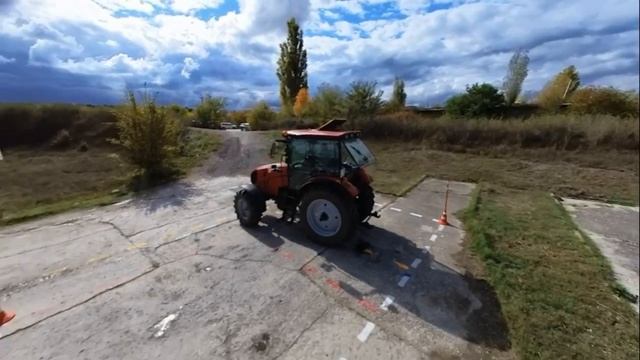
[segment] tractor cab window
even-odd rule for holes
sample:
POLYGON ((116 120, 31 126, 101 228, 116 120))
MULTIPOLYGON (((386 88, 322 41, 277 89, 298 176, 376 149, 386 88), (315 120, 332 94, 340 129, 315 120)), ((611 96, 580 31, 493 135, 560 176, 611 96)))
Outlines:
POLYGON ((339 171, 340 163, 338 142, 333 140, 301 138, 299 139, 292 139, 290 143, 290 166, 294 169, 322 172, 334 172, 339 171))
POLYGON ((357 166, 363 166, 371 164, 374 162, 374 158, 371 152, 361 139, 357 138, 352 138, 344 141, 344 145, 353 158, 357 166))

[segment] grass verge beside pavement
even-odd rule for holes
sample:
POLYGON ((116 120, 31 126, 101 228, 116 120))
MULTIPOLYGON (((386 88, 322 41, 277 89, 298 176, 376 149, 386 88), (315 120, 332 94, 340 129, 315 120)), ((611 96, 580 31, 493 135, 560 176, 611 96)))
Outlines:
MULTIPOLYGON (((0 161, 0 225, 10 224, 41 216, 53 214, 76 208, 83 208, 110 204, 121 200, 131 192, 130 187, 136 172, 113 147, 90 147, 86 153, 73 150, 61 151, 53 151, 40 148, 14 148, 3 151, 4 160, 0 161)), ((179 174, 184 174, 205 159, 220 146, 221 140, 217 134, 190 131, 186 142, 178 157, 173 161, 179 174)))
POLYGON ((509 325, 510 335, 517 352, 524 359, 638 359, 638 324, 636 314, 625 300, 615 296, 615 282, 609 265, 592 242, 580 233, 562 207, 546 192, 531 190, 520 190, 482 184, 462 217, 469 236, 471 249, 483 262, 485 271, 499 298, 506 321, 509 325))

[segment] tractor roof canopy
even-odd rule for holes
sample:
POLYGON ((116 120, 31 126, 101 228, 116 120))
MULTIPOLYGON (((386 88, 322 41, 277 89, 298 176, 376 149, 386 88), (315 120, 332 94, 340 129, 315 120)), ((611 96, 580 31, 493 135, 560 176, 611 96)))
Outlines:
POLYGON ((292 130, 285 130, 282 134, 285 138, 298 137, 319 138, 332 139, 336 140, 340 139, 355 138, 359 136, 359 132, 355 131, 344 131, 339 128, 346 123, 346 119, 338 119, 340 118, 330 120, 316 129, 292 130))
POLYGON ((352 138, 359 137, 359 131, 332 131, 312 129, 306 129, 304 130, 286 130, 282 133, 285 138, 294 137, 309 137, 318 138, 337 139, 352 138))

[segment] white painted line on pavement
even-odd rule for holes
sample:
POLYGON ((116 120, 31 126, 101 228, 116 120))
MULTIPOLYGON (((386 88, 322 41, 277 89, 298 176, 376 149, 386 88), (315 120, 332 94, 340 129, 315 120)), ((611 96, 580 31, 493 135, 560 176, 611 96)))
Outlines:
POLYGON ((415 217, 422 218, 423 216, 419 214, 415 213, 411 212, 413 213, 410 213, 410 215, 415 217))
POLYGON ((390 211, 391 210, 398 212, 402 212, 402 210, 398 208, 392 207, 390 207, 390 211))
POLYGON ((399 288, 400 287, 404 287, 406 285, 410 278, 410 276, 405 274, 406 275, 403 275, 398 283, 399 288))
POLYGON ((386 296, 384 301, 383 302, 380 307, 382 310, 387 311, 389 306, 393 303, 394 299, 394 297, 392 296, 386 296))
POLYGON ((429 240, 433 242, 435 242, 438 236, 437 234, 432 234, 429 240))
POLYGON ((412 268, 417 268, 422 261, 422 260, 417 258, 417 259, 414 260, 411 265, 412 268))
POLYGON ((380 207, 383 205, 379 203, 375 203, 375 205, 380 207))
POLYGON ((163 336, 166 330, 170 327, 170 323, 176 319, 177 318, 177 314, 169 314, 168 316, 163 319, 157 324, 153 327, 159 330, 153 336, 157 338, 163 336))
POLYGON ((132 201, 132 199, 128 199, 123 201, 122 201, 115 204, 117 206, 124 205, 132 201))
POLYGON ((444 230, 445 226, 443 225, 439 225, 438 230, 440 232, 444 230))
POLYGON ((425 249, 428 251, 432 250, 431 249, 431 246, 427 245, 426 247, 425 245, 425 249))
POLYGON ((357 337, 361 342, 365 342, 375 327, 375 324, 367 321, 367 322, 362 330, 357 337))

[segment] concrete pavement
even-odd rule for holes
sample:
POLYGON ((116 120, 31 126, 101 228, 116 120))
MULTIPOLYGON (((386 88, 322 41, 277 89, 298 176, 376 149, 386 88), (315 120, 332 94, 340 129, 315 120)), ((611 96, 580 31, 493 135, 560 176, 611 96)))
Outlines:
POLYGON ((270 206, 259 228, 248 230, 238 226, 232 207, 233 192, 248 180, 245 176, 208 178, 173 184, 147 196, 113 206, 63 214, 0 230, 0 303, 19 315, 0 331, 0 359, 355 359, 449 359, 512 358, 504 322, 488 285, 467 275, 454 259, 461 246, 463 231, 452 213, 466 206, 473 185, 452 183, 449 214, 453 227, 441 227, 433 221, 441 212, 445 182, 428 179, 402 199, 376 197, 383 218, 371 220, 372 228, 359 230, 358 240, 341 248, 327 249, 306 240, 298 224, 281 224, 274 206, 270 206))
MULTIPOLYGON (((639 293, 639 231, 640 223, 639 208, 592 201, 564 198, 562 203, 577 224, 595 243, 606 258, 610 261, 616 278, 629 292, 637 297, 639 293)), ((633 306, 638 312, 638 301, 633 306)))

